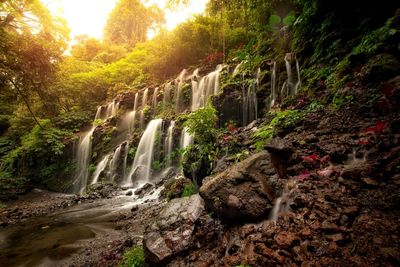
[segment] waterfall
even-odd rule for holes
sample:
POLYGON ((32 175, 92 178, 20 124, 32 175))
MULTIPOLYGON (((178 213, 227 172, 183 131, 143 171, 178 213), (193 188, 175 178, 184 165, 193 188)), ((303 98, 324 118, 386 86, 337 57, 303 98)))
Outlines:
POLYGON ((276 199, 272 210, 270 213, 269 219, 273 221, 277 221, 278 217, 287 211, 288 211, 289 207, 290 200, 293 196, 293 192, 297 187, 296 181, 291 180, 286 183, 281 196, 276 199))
POLYGON ((97 120, 102 118, 102 111, 103 107, 101 106, 100 105, 97 109, 95 117, 95 120, 97 120))
POLYGON ((106 114, 106 118, 104 119, 112 118, 110 117, 115 117, 117 114, 119 107, 119 102, 116 102, 114 99, 113 102, 110 103, 107 107, 106 114))
POLYGON ((295 54, 291 53, 287 53, 284 58, 286 69, 287 75, 287 79, 284 83, 281 90, 281 95, 286 97, 288 96, 297 94, 297 92, 301 85, 300 68, 298 60, 295 55, 295 54), (292 62, 295 61, 296 63, 297 80, 295 84, 294 82, 294 78, 292 72, 292 67, 291 62, 292 62))
POLYGON ((144 109, 147 104, 148 100, 148 88, 146 88, 143 94, 142 101, 142 109, 144 109))
POLYGON ((158 87, 154 89, 154 91, 152 101, 152 106, 154 110, 157 108, 158 101, 157 97, 158 99, 158 92, 159 88, 158 87))
POLYGON ((121 150, 123 145, 124 144, 122 144, 118 146, 114 153, 112 157, 112 159, 110 163, 110 169, 109 176, 111 181, 115 181, 114 180, 117 175, 118 166, 120 161, 121 150))
POLYGON ((205 76, 198 82, 193 79, 192 82, 192 103, 191 110, 194 111, 206 105, 209 97, 217 94, 219 90, 220 78, 220 74, 223 68, 222 63, 216 67, 216 70, 210 73, 205 76))
POLYGON ((274 62, 271 65, 271 96, 270 98, 271 102, 270 107, 273 107, 275 104, 277 99, 276 84, 276 61, 272 61, 274 62))
POLYGON ((164 147, 165 154, 167 166, 168 167, 172 165, 172 161, 171 156, 172 158, 173 139, 173 133, 175 125, 175 121, 171 121, 167 131, 167 136, 165 140, 164 147))
POLYGON ((109 162, 111 154, 107 155, 100 161, 96 167, 96 169, 93 175, 93 178, 91 184, 96 184, 98 181, 100 174, 104 171, 107 166, 107 165, 109 162))
POLYGON ((233 79, 235 77, 236 77, 239 72, 241 67, 245 62, 246 61, 241 61, 235 68, 232 74, 233 79))
POLYGON ((176 113, 179 113, 183 111, 183 107, 182 100, 183 102, 182 95, 182 88, 184 84, 185 81, 186 69, 183 69, 176 80, 177 84, 178 83, 177 87, 176 100, 176 113))
POLYGON ((137 111, 138 109, 138 101, 139 95, 137 92, 135 95, 134 102, 134 106, 133 111, 137 111))
POLYGON ((193 143, 193 137, 187 132, 187 128, 184 128, 181 133, 180 142, 180 148, 183 149, 184 149, 193 143))
POLYGON ((298 59, 296 57, 296 65, 297 75, 298 81, 295 86, 295 92, 293 93, 297 94, 298 90, 301 86, 300 68, 298 59))
POLYGON ((245 77, 244 79, 244 74, 242 74, 242 81, 243 79, 242 88, 242 97, 243 121, 243 125, 247 125, 248 124, 256 119, 257 119, 258 107, 257 92, 259 88, 261 70, 262 69, 258 68, 255 79, 253 81, 246 89, 246 87, 244 83, 245 77))
POLYGON ((128 135, 134 130, 135 126, 136 115, 136 111, 132 111, 128 113, 126 117, 126 122, 127 126, 129 133, 128 131, 128 135))
POLYGON ((130 147, 130 143, 126 141, 124 150, 123 165, 122 169, 123 171, 123 177, 126 177, 127 165, 127 161, 130 147))
POLYGON ((91 152, 92 137, 95 127, 92 127, 90 131, 83 136, 81 138, 77 151, 77 172, 75 177, 74 186, 74 193, 83 193, 86 188, 87 184, 88 176, 88 168, 90 160, 91 152))
POLYGON ((165 106, 169 103, 171 102, 171 93, 172 85, 170 81, 169 83, 167 83, 164 87, 163 104, 165 106))
POLYGON ((151 167, 153 162, 154 154, 154 149, 157 137, 160 132, 162 123, 162 119, 156 119, 151 121, 150 121, 147 127, 142 136, 138 146, 133 164, 131 170, 129 174, 125 180, 125 184, 130 185, 133 183, 132 178, 138 177, 138 180, 136 182, 150 182, 150 175, 151 167))
POLYGON ((144 129, 145 123, 145 116, 144 111, 147 104, 148 98, 148 88, 146 88, 143 94, 142 101, 141 109, 140 114, 140 128, 143 129, 144 129))

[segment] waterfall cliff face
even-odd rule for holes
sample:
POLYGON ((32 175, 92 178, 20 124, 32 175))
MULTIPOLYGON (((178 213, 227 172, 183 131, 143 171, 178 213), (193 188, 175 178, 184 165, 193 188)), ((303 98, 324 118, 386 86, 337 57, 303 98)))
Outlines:
POLYGON ((125 180, 125 185, 131 185, 135 182, 140 183, 150 182, 151 180, 150 173, 151 175, 151 169, 154 157, 155 146, 157 137, 160 133, 162 123, 162 119, 157 119, 150 121, 147 127, 142 136, 138 146, 133 164, 130 172, 125 180))
POLYGON ((83 193, 85 190, 87 185, 89 173, 88 168, 90 163, 91 151, 92 138, 95 127, 93 127, 83 136, 82 136, 78 146, 76 157, 77 165, 77 171, 74 182, 73 187, 75 193, 83 193))
MULTIPOLYGON (((194 143, 194 138, 188 132, 186 128, 182 129, 178 121, 172 120, 154 119, 147 123, 148 116, 159 116, 159 99, 163 99, 161 107, 168 109, 175 107, 174 117, 187 110, 196 111, 210 103, 211 96, 219 95, 220 89, 221 72, 226 68, 229 73, 229 68, 223 65, 218 65, 215 70, 203 76, 199 74, 200 70, 196 69, 189 76, 186 70, 182 71, 176 79, 153 89, 146 88, 132 96, 133 109, 125 109, 120 98, 97 108, 95 120, 111 121, 107 120, 115 116, 118 122, 115 128, 120 134, 118 141, 112 148, 106 148, 102 157, 93 157, 100 159, 96 164, 96 168, 91 175, 88 170, 91 162, 92 138, 95 127, 93 127, 81 137, 76 154, 77 168, 74 184, 74 193, 81 193, 85 191, 88 183, 96 183, 102 181, 111 181, 127 185, 135 185, 153 181, 153 175, 172 167, 179 169, 176 161, 179 157, 175 151, 186 148, 194 143), (187 86, 191 86, 191 91, 182 90, 187 86), (189 100, 187 92, 192 92, 189 100), (90 175, 91 180, 87 181, 90 175), (137 137, 142 134, 140 139, 137 137)), ((249 72, 247 64, 245 60, 235 67, 231 77, 240 84, 239 91, 239 110, 243 125, 247 125, 258 118, 259 106, 258 94, 262 72, 259 67, 255 73, 249 72)), ((273 60, 268 63, 271 77, 270 94, 266 100, 268 108, 278 104, 284 96, 296 94, 301 85, 299 62, 294 54, 290 53, 284 57, 284 65, 287 77, 281 91, 277 90, 277 84, 278 70, 277 61, 273 60)))

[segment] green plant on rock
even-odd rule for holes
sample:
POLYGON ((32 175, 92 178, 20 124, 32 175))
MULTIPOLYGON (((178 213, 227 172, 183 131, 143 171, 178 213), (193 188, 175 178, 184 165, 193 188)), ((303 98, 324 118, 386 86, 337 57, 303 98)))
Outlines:
POLYGON ((104 122, 105 121, 101 119, 97 119, 93 121, 93 126, 97 127, 98 126, 102 125, 104 122))
POLYGON ((278 129, 282 130, 286 130, 292 128, 298 124, 304 116, 303 112, 299 110, 284 110, 286 111, 281 111, 274 113, 275 117, 271 121, 270 123, 266 124, 261 127, 254 133, 253 138, 255 142, 256 150, 260 150, 264 147, 265 143, 275 136, 278 129))
POLYGON ((332 103, 332 108, 335 109, 339 109, 345 106, 347 106, 354 102, 354 96, 349 94, 336 93, 334 96, 332 103))
POLYGON ((191 182, 191 183, 185 185, 183 189, 181 197, 188 197, 197 193, 197 190, 195 185, 191 182))
POLYGON ((135 246, 125 251, 123 257, 122 261, 119 266, 120 267, 144 267, 148 266, 145 261, 144 249, 140 246, 135 246))
POLYGON ((183 126, 187 128, 188 133, 194 136, 196 142, 200 144, 206 144, 215 142, 217 131, 215 127, 217 119, 217 112, 215 108, 210 105, 207 106, 199 109, 187 115, 186 120, 183 125, 183 126))

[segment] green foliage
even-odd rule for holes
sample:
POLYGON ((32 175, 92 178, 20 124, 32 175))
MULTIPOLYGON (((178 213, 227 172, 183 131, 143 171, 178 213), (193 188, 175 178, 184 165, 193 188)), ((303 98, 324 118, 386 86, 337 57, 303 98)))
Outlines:
POLYGON ((389 19, 384 26, 366 34, 362 39, 360 43, 352 49, 352 54, 356 55, 361 54, 365 54, 370 55, 375 52, 385 47, 389 42, 390 44, 390 39, 394 36, 399 34, 400 30, 393 25, 393 19, 389 19))
POLYGON ((70 110, 72 111, 67 111, 62 113, 52 120, 52 121, 56 127, 63 129, 69 130, 74 132, 78 131, 86 124, 91 121, 91 117, 89 113, 84 111, 76 110, 70 110))
POLYGON ((137 151, 137 147, 135 146, 131 146, 133 147, 130 147, 128 154, 129 158, 132 160, 134 159, 137 151))
POLYGON ((153 161, 151 168, 155 171, 157 172, 163 169, 164 165, 164 162, 162 161, 153 161))
POLYGON ((345 106, 347 106, 353 103, 354 99, 354 96, 350 94, 346 94, 340 93, 337 92, 334 96, 332 103, 332 107, 335 109, 339 109, 345 106))
POLYGON ((147 265, 145 262, 145 257, 143 247, 139 246, 135 246, 125 251, 123 257, 122 262, 118 265, 121 267, 146 267, 147 265))
POLYGON ((251 153, 247 150, 243 150, 245 151, 241 151, 240 153, 236 153, 235 156, 235 164, 247 158, 250 154, 251 153))
POLYGON ((197 191, 196 187, 193 183, 189 183, 184 186, 183 191, 181 197, 188 197, 197 193, 197 191))
POLYGON ((217 132, 215 127, 217 120, 217 112, 215 108, 210 105, 199 109, 187 115, 186 121, 184 122, 183 126, 187 128, 188 133, 195 137, 195 141, 201 144, 206 144, 214 142, 216 137, 217 132))
POLYGON ((284 111, 280 111, 275 113, 273 118, 270 123, 266 124, 261 127, 254 133, 253 138, 255 142, 256 150, 260 150, 264 147, 265 143, 276 135, 278 129, 280 130, 293 128, 295 126, 301 121, 304 116, 303 112, 299 110, 286 110, 284 111))

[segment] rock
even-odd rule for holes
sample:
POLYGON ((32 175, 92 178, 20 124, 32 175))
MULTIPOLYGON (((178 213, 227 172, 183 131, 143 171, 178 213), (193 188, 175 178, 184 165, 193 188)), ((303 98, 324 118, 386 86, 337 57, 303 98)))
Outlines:
POLYGON ((192 236, 195 229, 195 224, 204 210, 204 200, 197 194, 187 198, 172 199, 159 215, 156 219, 154 223, 146 228, 143 241, 146 260, 151 263, 158 264, 163 262, 169 258, 191 247, 193 244, 192 236))
POLYGON ((132 205, 131 212, 134 212, 138 210, 138 206, 137 205, 134 205, 133 207, 132 205))
POLYGON ((271 142, 266 145, 265 148, 271 155, 271 161, 274 167, 277 171, 279 176, 281 179, 285 179, 287 176, 286 172, 287 166, 286 166, 288 161, 291 157, 294 151, 291 143, 283 139, 279 138, 274 138, 271 142))
POLYGON ((126 196, 132 196, 133 194, 132 190, 129 190, 126 194, 126 196))
POLYGON ((279 247, 286 249, 291 247, 298 238, 294 233, 284 231, 277 234, 274 238, 275 241, 279 247))
POLYGON ((152 184, 148 183, 146 183, 146 184, 142 186, 142 187, 135 190, 134 194, 137 195, 143 195, 150 191, 150 190, 153 186, 152 184))
POLYGON ((361 76, 364 82, 369 83, 375 83, 383 81, 394 77, 394 76, 399 74, 400 64, 396 57, 390 54, 379 54, 369 59, 367 63, 363 67, 361 70, 361 76))
POLYGON ((204 198, 207 207, 222 219, 229 220, 230 223, 240 221, 245 221, 262 217, 272 208, 272 203, 275 197, 274 192, 274 186, 271 177, 276 176, 276 172, 272 167, 269 154, 265 152, 261 152, 256 154, 241 162, 234 165, 230 168, 221 173, 214 176, 207 177, 200 189, 200 195, 204 198))
POLYGON ((352 164, 345 166, 341 174, 342 177, 354 180, 356 181, 359 180, 362 175, 366 173, 366 172, 370 167, 370 165, 365 161, 360 161, 362 160, 354 162, 352 164))

